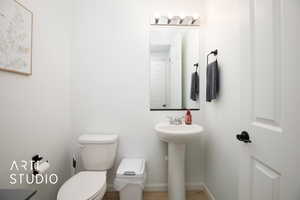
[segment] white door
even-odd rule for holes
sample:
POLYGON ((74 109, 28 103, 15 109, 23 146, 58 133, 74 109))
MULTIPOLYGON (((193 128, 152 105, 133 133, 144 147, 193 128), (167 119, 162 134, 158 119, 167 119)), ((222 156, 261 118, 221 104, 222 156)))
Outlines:
MULTIPOLYGON (((241 0, 241 95, 241 132, 244 131, 248 133, 252 142, 250 143, 239 141, 241 146, 240 157, 239 192, 239 200, 300 200, 300 112, 300 7, 300 0, 241 0)), ((248 139, 239 134, 239 140, 248 139)))
POLYGON ((167 108, 166 95, 167 91, 166 86, 167 78, 166 80, 167 68, 168 63, 167 62, 167 58, 154 58, 151 61, 151 108, 156 109, 163 109, 167 108))

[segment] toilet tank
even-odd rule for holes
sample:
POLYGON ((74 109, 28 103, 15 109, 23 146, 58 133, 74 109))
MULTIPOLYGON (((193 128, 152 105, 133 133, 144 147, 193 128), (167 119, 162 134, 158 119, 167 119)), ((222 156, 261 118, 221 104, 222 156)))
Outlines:
POLYGON ((85 170, 89 170, 104 171, 110 169, 113 165, 116 156, 118 140, 118 135, 112 134, 108 135, 94 134, 84 134, 86 135, 81 135, 78 139, 78 141, 81 146, 80 155, 83 166, 85 170))

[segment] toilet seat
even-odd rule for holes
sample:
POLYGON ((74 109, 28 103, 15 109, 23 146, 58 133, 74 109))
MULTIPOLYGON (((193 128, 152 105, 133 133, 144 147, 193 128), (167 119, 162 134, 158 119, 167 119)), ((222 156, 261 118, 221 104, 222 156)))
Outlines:
POLYGON ((89 200, 102 199, 106 191, 106 172, 100 171, 102 172, 96 171, 85 171, 79 173, 75 175, 65 182, 59 190, 57 197, 57 200, 89 200))

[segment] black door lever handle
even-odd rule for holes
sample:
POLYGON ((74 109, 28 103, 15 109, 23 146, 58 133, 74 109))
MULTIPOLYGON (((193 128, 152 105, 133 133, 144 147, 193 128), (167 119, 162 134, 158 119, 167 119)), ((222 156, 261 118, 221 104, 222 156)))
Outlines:
POLYGON ((241 134, 236 135, 237 140, 241 141, 245 143, 252 143, 251 139, 250 141, 250 137, 248 133, 249 132, 243 131, 242 130, 241 134))

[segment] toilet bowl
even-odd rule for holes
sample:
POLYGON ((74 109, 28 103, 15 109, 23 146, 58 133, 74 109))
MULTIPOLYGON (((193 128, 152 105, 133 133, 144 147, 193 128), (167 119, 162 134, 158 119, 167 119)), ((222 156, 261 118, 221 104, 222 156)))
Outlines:
POLYGON ((83 135, 78 138, 78 141, 81 146, 81 150, 80 153, 83 166, 86 171, 80 172, 73 176, 62 185, 58 192, 57 200, 101 200, 106 192, 106 176, 107 170, 112 167, 116 156, 117 144, 118 135, 106 135, 94 134, 92 135, 83 135))
POLYGON ((63 184, 58 193, 57 200, 101 200, 104 195, 106 191, 106 172, 99 172, 85 171, 77 174, 72 177, 67 181, 63 184))

